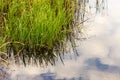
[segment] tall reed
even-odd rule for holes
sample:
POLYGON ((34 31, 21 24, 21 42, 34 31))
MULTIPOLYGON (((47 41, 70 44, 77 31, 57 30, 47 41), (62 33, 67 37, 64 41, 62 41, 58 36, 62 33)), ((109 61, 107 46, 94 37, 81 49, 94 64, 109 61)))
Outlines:
POLYGON ((60 54, 64 52, 65 47, 64 47, 67 41, 64 40, 66 39, 71 41, 73 46, 74 46, 74 38, 72 37, 73 35, 75 25, 73 24, 76 19, 75 18, 75 13, 79 14, 81 6, 84 4, 84 8, 85 6, 86 0, 78 0, 81 4, 78 5, 78 4, 77 0, 0 0, 0 54, 7 53, 7 56, 9 56, 13 50, 14 56, 17 60, 19 56, 20 60, 21 58, 24 64, 25 64, 31 60, 32 57, 36 63, 38 59, 40 64, 45 62, 46 64, 50 63, 53 64, 56 58, 56 57, 60 56, 60 54), (77 11, 78 9, 78 13, 77 11))

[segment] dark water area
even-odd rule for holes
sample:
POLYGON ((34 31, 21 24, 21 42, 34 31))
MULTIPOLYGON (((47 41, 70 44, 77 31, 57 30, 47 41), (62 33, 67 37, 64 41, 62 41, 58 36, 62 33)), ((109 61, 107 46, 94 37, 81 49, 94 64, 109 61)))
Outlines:
MULTIPOLYGON (((93 18, 88 21, 83 25, 85 25, 82 32, 82 35, 79 36, 84 39, 85 37, 85 40, 80 40, 76 41, 77 43, 79 56, 72 53, 66 54, 63 57, 64 64, 59 61, 58 62, 57 61, 55 66, 52 66, 50 65, 46 67, 38 67, 33 64, 26 67, 15 65, 11 65, 9 70, 9 74, 8 74, 12 79, 10 80, 120 80, 120 14, 120 1, 118 0, 108 0, 108 9, 102 12, 102 14, 95 14, 93 18), (9 75, 10 73, 11 75, 11 76, 9 75)), ((6 79, 1 79, 0 77, 0 80, 8 80, 6 79)), ((4 72, 0 68, 0 74, 1 72, 1 71, 4 72)))

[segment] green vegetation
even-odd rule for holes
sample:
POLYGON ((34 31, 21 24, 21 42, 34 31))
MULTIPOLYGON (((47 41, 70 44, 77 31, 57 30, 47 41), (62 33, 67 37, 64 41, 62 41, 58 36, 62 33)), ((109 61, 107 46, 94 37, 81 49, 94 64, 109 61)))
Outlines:
MULTIPOLYGON (((29 59, 32 57, 36 60, 36 59, 41 61, 40 62, 41 64, 44 60, 46 63, 51 62, 51 64, 54 60, 53 56, 54 57, 56 57, 59 53, 57 54, 53 52, 53 48, 55 52, 58 51, 63 50, 59 48, 62 47, 64 42, 65 36, 72 31, 72 25, 75 8, 75 0, 0 0, 0 51, 6 53, 6 51, 11 52, 8 48, 12 48, 10 49, 13 50, 15 57, 22 56, 22 58, 26 58, 25 57, 29 59)), ((25 63, 24 59, 23 60, 25 63)))
MULTIPOLYGON (((83 2, 80 1, 82 0, 79 0, 79 7, 78 5, 76 1, 77 0, 0 0, 0 55, 5 54, 8 58, 11 53, 13 50, 15 59, 21 58, 25 64, 31 60, 31 58, 36 62, 39 60, 40 63, 44 63, 48 64, 49 63, 53 64, 57 56, 61 57, 60 56, 61 53, 64 53, 65 46, 67 41, 70 40, 74 50, 74 46, 75 44, 74 42, 74 38, 72 33, 74 32, 73 26, 74 21, 78 20, 79 13, 80 8, 85 9, 86 1, 87 0, 83 0, 83 2), (77 15, 73 15, 76 13, 77 13, 77 15), (79 9, 78 11, 76 10, 79 9)), ((84 20, 84 13, 82 13, 82 20, 84 20)))

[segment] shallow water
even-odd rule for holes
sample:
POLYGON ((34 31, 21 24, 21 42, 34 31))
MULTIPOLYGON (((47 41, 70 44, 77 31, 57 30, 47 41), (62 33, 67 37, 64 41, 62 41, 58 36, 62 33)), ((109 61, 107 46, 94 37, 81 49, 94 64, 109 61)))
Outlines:
POLYGON ((77 41, 78 47, 77 47, 79 54, 79 56, 75 56, 74 54, 66 54, 64 57, 64 65, 58 61, 55 66, 41 67, 36 67, 31 65, 26 67, 26 68, 21 66, 11 65, 10 70, 11 71, 10 74, 12 74, 12 80, 120 80, 120 53, 119 55, 120 49, 120 13, 119 8, 120 10, 120 4, 119 6, 120 1, 118 0, 108 0, 108 11, 103 11, 103 12, 100 16, 100 14, 97 15, 86 23, 85 26, 82 37, 88 39, 77 41))

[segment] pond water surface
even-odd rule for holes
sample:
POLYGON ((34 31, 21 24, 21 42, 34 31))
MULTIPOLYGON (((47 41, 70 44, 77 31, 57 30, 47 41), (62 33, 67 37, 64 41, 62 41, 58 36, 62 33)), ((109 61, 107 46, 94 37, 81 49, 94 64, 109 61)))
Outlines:
POLYGON ((18 66, 12 65, 10 70, 12 70, 11 72, 12 76, 12 80, 120 80, 120 0, 108 0, 108 11, 105 11, 101 14, 96 15, 93 19, 89 20, 85 25, 87 27, 84 27, 82 37, 88 39, 78 41, 77 43, 78 47, 77 47, 79 55, 80 56, 75 56, 75 54, 66 54, 64 57, 64 64, 58 61, 55 66, 41 67, 29 66, 25 68, 18 66))

